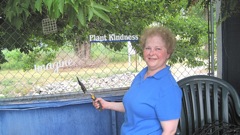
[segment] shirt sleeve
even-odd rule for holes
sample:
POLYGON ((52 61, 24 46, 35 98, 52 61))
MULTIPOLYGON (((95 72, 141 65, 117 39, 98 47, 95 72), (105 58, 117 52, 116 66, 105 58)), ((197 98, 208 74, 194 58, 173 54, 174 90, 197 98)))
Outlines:
POLYGON ((181 117, 182 99, 182 92, 180 88, 178 86, 174 85, 163 89, 159 95, 158 94, 159 102, 156 103, 156 112, 160 121, 165 121, 169 120, 178 119, 181 117))

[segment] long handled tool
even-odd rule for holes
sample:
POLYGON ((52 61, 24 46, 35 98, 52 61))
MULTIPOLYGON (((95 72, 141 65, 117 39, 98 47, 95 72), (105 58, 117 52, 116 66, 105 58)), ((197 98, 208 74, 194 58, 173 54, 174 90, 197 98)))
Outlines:
MULTIPOLYGON (((88 93, 86 87, 84 85, 79 79, 77 76, 78 83, 81 87, 82 90, 84 94, 88 93)), ((96 100, 96 96, 92 93, 89 93, 91 96, 91 98, 94 102, 96 100)), ((99 108, 97 109, 102 110, 102 106, 100 102, 101 101, 98 101, 99 107, 99 108)))

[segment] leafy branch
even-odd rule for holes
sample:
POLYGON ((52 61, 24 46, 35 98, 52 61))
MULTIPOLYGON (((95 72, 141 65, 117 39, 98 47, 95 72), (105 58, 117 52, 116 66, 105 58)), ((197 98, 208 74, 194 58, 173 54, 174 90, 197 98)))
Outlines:
POLYGON ((102 5, 97 3, 92 0, 19 0, 8 0, 6 3, 5 7, 3 9, 3 13, 8 21, 17 28, 20 29, 23 25, 33 13, 39 13, 46 17, 48 17, 54 19, 59 19, 63 18, 72 25, 82 26, 86 26, 88 21, 90 22, 94 15, 109 23, 111 23, 110 19, 107 14, 109 11, 108 7, 102 5))

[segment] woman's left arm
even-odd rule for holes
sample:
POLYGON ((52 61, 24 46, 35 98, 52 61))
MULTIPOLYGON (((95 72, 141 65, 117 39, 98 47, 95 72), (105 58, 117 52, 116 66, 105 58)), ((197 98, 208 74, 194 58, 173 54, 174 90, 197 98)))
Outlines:
POLYGON ((162 135, 175 135, 175 133, 176 133, 179 120, 180 119, 174 119, 176 120, 161 121, 160 123, 161 125, 163 130, 162 135))

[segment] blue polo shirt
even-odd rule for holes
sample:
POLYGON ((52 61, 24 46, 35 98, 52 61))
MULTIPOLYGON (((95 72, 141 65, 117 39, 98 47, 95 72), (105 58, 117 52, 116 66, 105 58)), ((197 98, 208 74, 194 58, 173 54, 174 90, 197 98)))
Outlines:
POLYGON ((159 121, 164 121, 176 119, 180 118, 181 114, 182 92, 174 78, 171 73, 169 65, 167 67, 158 72, 153 76, 144 79, 144 76, 147 71, 147 67, 140 71, 133 81, 130 88, 126 93, 123 98, 123 102, 125 109, 125 115, 124 122, 121 128, 121 135, 162 135, 162 128, 159 121))

